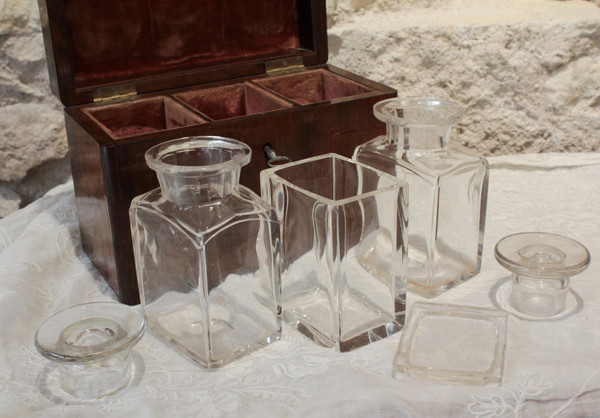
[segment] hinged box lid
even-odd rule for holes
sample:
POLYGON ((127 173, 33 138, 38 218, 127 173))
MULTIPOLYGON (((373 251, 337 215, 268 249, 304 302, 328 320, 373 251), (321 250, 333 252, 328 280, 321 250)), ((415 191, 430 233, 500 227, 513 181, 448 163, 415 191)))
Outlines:
POLYGON ((65 106, 70 106, 104 100, 111 91, 126 95, 146 93, 201 83, 262 74, 278 69, 287 62, 295 66, 324 64, 327 60, 327 44, 325 0, 131 0, 39 0, 40 13, 53 92, 58 95, 65 106))

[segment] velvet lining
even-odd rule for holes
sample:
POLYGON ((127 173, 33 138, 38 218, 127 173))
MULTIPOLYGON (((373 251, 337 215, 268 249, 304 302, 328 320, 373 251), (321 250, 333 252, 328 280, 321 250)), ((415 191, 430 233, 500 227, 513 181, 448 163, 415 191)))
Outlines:
POLYGON ((128 137, 158 131, 171 129, 183 126, 206 123, 206 120, 190 111, 168 96, 161 96, 152 98, 96 107, 90 107, 83 110, 94 120, 114 139, 128 137))
POLYGON ((175 95, 175 97, 212 119, 218 120, 271 111, 291 107, 292 103, 282 99, 273 94, 258 87, 250 83, 244 83, 227 86, 200 90, 195 90, 175 95))
POLYGON ((372 91, 368 88, 351 80, 350 80, 322 69, 268 78, 254 81, 258 84, 266 88, 274 91, 296 103, 303 105, 351 96, 372 91))
POLYGON ((248 61, 267 56, 278 57, 312 45, 301 45, 299 30, 299 17, 297 0, 268 0, 257 2, 233 0, 202 1, 194 0, 101 0, 97 1, 81 0, 63 0, 68 52, 73 69, 74 82, 79 86, 92 85, 170 73, 221 64, 248 61))
POLYGON ((368 87, 325 70, 320 69, 279 76, 267 77, 236 84, 188 91, 169 96, 160 96, 101 106, 92 106, 84 108, 84 112, 99 124, 113 139, 117 139, 185 126, 206 123, 212 120, 220 120, 273 111, 299 105, 304 105, 352 96, 371 91, 368 87))

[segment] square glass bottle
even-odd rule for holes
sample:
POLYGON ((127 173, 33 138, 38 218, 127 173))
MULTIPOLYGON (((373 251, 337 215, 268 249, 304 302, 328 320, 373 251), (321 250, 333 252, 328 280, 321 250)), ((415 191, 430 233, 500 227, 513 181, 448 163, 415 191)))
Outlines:
POLYGON ((461 120, 464 113, 463 107, 449 100, 426 97, 422 98, 395 98, 376 103, 373 114, 387 125, 387 133, 355 148, 353 159, 406 180, 409 185, 409 215, 408 260, 407 283, 409 290, 428 298, 434 297, 472 277, 480 271, 487 198, 489 166, 486 159, 457 143, 449 140, 452 125, 461 120))
POLYGON ((340 351, 348 351, 385 337, 400 330, 404 323, 406 295, 404 264, 406 253, 406 184, 391 176, 336 154, 328 154, 261 171, 262 197, 273 205, 281 225, 281 255, 282 301, 285 319, 303 333, 322 345, 335 348, 340 351))
POLYGON ((249 162, 252 150, 245 144, 232 139, 217 137, 189 137, 166 142, 153 147, 146 152, 146 162, 157 174, 161 187, 133 199, 130 209, 131 226, 140 297, 149 330, 206 369, 219 367, 242 355, 278 339, 281 333, 280 283, 279 277, 279 224, 271 207, 250 190, 238 184, 241 167, 249 162))

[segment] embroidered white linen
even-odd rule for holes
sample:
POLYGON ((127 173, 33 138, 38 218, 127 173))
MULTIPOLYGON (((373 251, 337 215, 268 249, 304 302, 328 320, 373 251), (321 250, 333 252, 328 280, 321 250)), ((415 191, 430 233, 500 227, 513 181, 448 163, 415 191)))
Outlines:
MULTIPOLYGON (((600 409, 600 180, 600 154, 541 154, 490 158, 491 172, 482 272, 469 281, 430 301, 494 308, 497 295, 510 275, 494 261, 494 244, 505 235, 522 231, 545 231, 568 236, 587 246, 592 258, 590 267, 571 281, 575 304, 568 313, 555 320, 529 321, 510 314, 503 383, 498 386, 443 385, 402 376, 397 380, 392 377, 392 362, 400 334, 344 354, 318 346, 285 325, 282 340, 211 373, 199 368, 147 332, 135 349, 135 375, 129 386, 114 396, 90 402, 67 395, 58 387, 58 369, 35 351, 33 340, 38 325, 53 313, 79 303, 115 300, 112 293, 81 249, 72 184, 60 186, 41 199, 0 221, 0 416, 95 416, 103 414, 131 417, 164 416, 297 416, 304 417, 427 416, 559 416, 574 417, 595 415, 600 409)), ((409 293, 409 305, 421 299, 409 293)))

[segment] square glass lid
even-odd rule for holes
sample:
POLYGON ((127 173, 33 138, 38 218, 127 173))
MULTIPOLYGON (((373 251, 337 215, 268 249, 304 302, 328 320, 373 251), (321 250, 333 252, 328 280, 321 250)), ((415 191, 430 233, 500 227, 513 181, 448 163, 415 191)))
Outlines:
POLYGON ((507 314, 499 310, 465 306, 416 302, 412 308, 408 324, 404 328, 397 352, 394 359, 394 373, 397 378, 399 373, 415 377, 420 377, 447 383, 480 385, 502 382, 507 330, 507 314))

